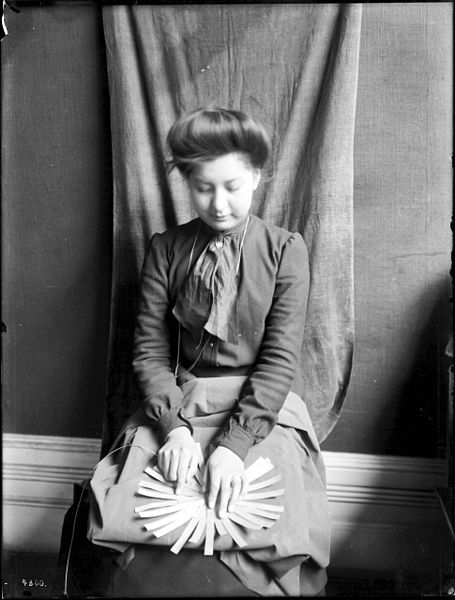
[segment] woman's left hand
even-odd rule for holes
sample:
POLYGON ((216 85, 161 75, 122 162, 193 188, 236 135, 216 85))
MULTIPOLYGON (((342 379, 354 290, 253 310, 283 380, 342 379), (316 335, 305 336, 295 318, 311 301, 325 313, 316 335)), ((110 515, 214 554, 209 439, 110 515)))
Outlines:
POLYGON ((218 498, 218 508, 217 513, 219 518, 224 518, 228 509, 232 511, 241 496, 245 493, 247 484, 244 464, 241 458, 232 451, 225 447, 219 446, 213 452, 207 461, 204 473, 204 484, 205 488, 208 492, 208 504, 209 508, 215 508, 218 498))

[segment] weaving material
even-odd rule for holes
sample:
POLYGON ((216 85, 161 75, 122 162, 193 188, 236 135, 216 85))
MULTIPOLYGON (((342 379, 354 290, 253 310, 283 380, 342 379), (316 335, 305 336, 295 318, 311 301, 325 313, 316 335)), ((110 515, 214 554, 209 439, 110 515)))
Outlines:
POLYGON ((280 474, 257 481, 273 469, 273 465, 269 459, 259 457, 246 471, 247 489, 236 507, 223 518, 217 517, 214 510, 209 508, 206 503, 206 495, 203 489, 201 468, 193 479, 186 484, 180 495, 176 496, 174 485, 167 482, 157 467, 147 467, 144 472, 150 479, 140 481, 138 495, 153 499, 148 504, 136 506, 135 511, 143 520, 148 519, 144 526, 146 531, 151 531, 156 538, 161 537, 185 524, 185 528, 170 550, 177 555, 187 541, 197 544, 204 542, 204 555, 213 555, 215 534, 231 536, 237 546, 241 548, 247 545, 236 524, 247 529, 271 528, 284 510, 284 506, 263 501, 284 495, 284 489, 274 486, 282 480, 280 474))

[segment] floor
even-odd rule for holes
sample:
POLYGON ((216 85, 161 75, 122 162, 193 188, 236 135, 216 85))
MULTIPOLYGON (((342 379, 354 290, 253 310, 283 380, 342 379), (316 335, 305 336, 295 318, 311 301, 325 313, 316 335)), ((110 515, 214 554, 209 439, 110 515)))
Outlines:
POLYGON ((2 576, 3 598, 16 598, 39 597, 43 598, 58 597, 62 596, 62 592, 63 586, 60 586, 58 580, 58 556, 54 555, 25 553, 5 552, 2 558, 2 576))
MULTIPOLYGON (((415 595, 455 595, 455 583, 450 577, 436 574, 432 577, 425 576, 420 578, 400 573, 386 575, 373 572, 341 572, 333 570, 329 572, 329 582, 326 589, 326 596, 333 597, 397 596, 399 597, 415 595)), ((58 557, 54 555, 38 555, 30 553, 21 553, 7 552, 2 559, 3 598, 63 598, 63 569, 58 567, 58 557)))

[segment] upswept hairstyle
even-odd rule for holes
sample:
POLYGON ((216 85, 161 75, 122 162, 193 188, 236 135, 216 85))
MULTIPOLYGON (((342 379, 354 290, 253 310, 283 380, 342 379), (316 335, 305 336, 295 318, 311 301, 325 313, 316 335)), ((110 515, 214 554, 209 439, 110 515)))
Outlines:
POLYGON ((169 163, 171 169, 176 167, 185 178, 189 177, 197 164, 214 159, 229 153, 240 153, 246 157, 253 168, 262 168, 271 152, 271 143, 268 135, 263 126, 241 111, 215 107, 211 108, 200 108, 179 118, 173 125, 168 133, 167 140, 171 155, 169 163))

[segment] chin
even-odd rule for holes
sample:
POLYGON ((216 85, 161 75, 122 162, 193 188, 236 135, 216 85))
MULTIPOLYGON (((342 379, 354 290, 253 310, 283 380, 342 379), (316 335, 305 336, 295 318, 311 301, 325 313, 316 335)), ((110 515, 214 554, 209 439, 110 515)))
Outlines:
POLYGON ((232 219, 223 219, 219 220, 213 219, 208 219, 204 221, 208 225, 213 229, 214 229, 218 231, 222 231, 234 226, 236 224, 232 222, 232 219))
POLYGON ((212 228, 217 230, 219 231, 223 231, 230 228, 232 226, 230 223, 226 222, 212 222, 211 225, 212 228))

